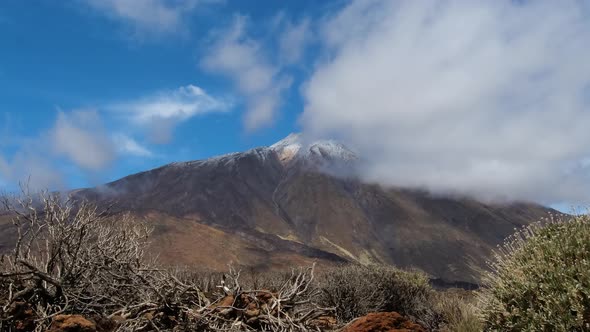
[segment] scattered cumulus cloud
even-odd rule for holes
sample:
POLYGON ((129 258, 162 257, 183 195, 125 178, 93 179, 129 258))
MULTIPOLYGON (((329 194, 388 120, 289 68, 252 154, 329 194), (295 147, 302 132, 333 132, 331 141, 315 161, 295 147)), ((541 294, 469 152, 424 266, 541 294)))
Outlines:
POLYGON ((112 141, 106 131, 102 126, 102 122, 97 112, 93 111, 76 111, 69 113, 59 111, 57 119, 54 128, 50 131, 53 147, 57 154, 65 156, 77 165, 86 170, 95 171, 103 169, 111 163, 116 158, 116 152, 112 141))
POLYGON ((247 131, 251 131, 271 125, 274 121, 277 110, 280 106, 280 99, 282 91, 291 85, 291 79, 285 75, 281 75, 279 67, 273 64, 264 51, 264 44, 248 37, 246 32, 247 18, 243 16, 236 16, 231 27, 218 35, 216 41, 208 48, 208 52, 201 62, 202 67, 212 72, 218 72, 232 79, 240 93, 245 96, 247 104, 247 111, 244 117, 244 125, 247 131))
POLYGON ((353 2, 322 22, 321 36, 326 60, 319 64, 306 83, 303 92, 306 105, 300 121, 305 134, 310 137, 334 136, 343 140, 366 157, 363 176, 367 180, 390 185, 427 188, 436 193, 467 194, 490 200, 522 199, 546 202, 587 200, 590 186, 588 159, 590 135, 590 28, 589 11, 576 1, 400 1, 375 0, 353 2))
POLYGON ((179 28, 183 25, 183 20, 187 14, 194 10, 198 3, 198 0, 185 0, 181 1, 165 0, 84 0, 93 8, 101 12, 110 17, 121 20, 130 24, 139 30, 154 32, 161 32, 165 33, 172 32, 177 32, 179 28))
POLYGON ((119 160, 125 158, 159 158, 145 141, 164 144, 171 141, 175 127, 180 123, 196 116, 214 112, 225 112, 230 110, 231 102, 213 97, 197 86, 189 85, 170 91, 163 91, 136 99, 114 104, 106 104, 97 110, 76 110, 70 111, 56 110, 56 120, 46 129, 31 136, 15 136, 11 129, 17 122, 4 113, 5 126, 0 126, 0 137, 6 138, 0 142, 0 183, 4 186, 28 180, 32 189, 64 188, 65 173, 76 172, 77 176, 86 176, 94 183, 101 180, 101 174, 108 170, 119 160))
POLYGON ((133 150, 134 153, 126 152, 135 156, 147 156, 138 144, 134 145, 130 138, 124 142, 116 141, 104 126, 102 116, 96 111, 66 111, 58 110, 56 114, 56 120, 48 129, 33 136, 19 137, 9 144, 9 150, 14 150, 12 154, 4 153, 0 154, 0 180, 4 186, 13 186, 19 183, 24 183, 32 190, 49 189, 62 189, 66 187, 67 179, 71 176, 70 171, 80 172, 90 177, 94 177, 110 167, 119 156, 116 146, 116 142, 128 150, 133 150))
POLYGON ((198 115, 203 115, 209 113, 222 112, 226 112, 231 109, 232 103, 228 100, 213 97, 200 88, 194 85, 187 85, 172 91, 163 91, 134 100, 117 103, 106 107, 125 116, 132 124, 137 125, 146 129, 150 140, 154 143, 161 144, 167 144, 173 139, 173 131, 177 124, 198 115))

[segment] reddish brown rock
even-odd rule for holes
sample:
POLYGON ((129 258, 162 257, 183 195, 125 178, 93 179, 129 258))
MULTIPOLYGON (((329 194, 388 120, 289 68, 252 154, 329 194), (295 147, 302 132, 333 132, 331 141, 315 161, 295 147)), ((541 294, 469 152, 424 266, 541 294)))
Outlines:
POLYGON ((53 319, 52 323, 48 332, 97 332, 96 324, 80 315, 58 315, 53 319))
POLYGON ((233 306, 235 300, 234 296, 230 295, 227 296, 221 300, 217 306, 218 307, 229 307, 233 306))
POLYGON ((371 313, 365 316, 358 318, 346 326, 341 332, 426 332, 426 329, 418 324, 412 322, 398 313, 396 312, 383 312, 381 313, 371 313))
POLYGON ((229 317, 233 312, 234 311, 232 308, 234 304, 235 300, 235 297, 231 295, 228 295, 217 302, 216 302, 212 304, 207 308, 215 310, 221 315, 225 317, 229 317))
POLYGON ((277 296, 277 295, 267 290, 263 290, 259 292, 256 295, 257 300, 263 302, 267 303, 277 296))
POLYGON ((267 290, 263 290, 255 293, 245 294, 241 294, 239 301, 240 308, 244 308, 244 315, 249 319, 259 316, 264 309, 266 309, 276 295, 267 290))

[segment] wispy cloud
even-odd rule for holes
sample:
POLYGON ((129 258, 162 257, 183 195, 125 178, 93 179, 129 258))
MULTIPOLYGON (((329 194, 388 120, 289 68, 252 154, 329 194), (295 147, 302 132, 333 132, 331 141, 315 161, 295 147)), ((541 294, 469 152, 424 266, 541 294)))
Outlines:
POLYGON ((56 119, 51 127, 32 136, 18 138, 9 143, 9 150, 14 150, 12 154, 0 153, 0 181, 4 182, 4 186, 13 186, 20 182, 26 182, 30 189, 61 189, 65 188, 72 171, 79 175, 98 180, 103 171, 108 170, 116 160, 122 157, 151 157, 152 153, 130 137, 121 134, 113 135, 104 125, 103 118, 99 112, 91 110, 82 110, 69 111, 57 110, 56 119))
POLYGON ((113 136, 113 140, 116 146, 119 153, 123 155, 132 155, 140 157, 152 157, 153 153, 146 147, 137 142, 136 140, 124 134, 116 134, 113 136))
POLYGON ((215 42, 208 47, 208 52, 202 60, 201 65, 207 70, 224 74, 233 80, 241 94, 247 99, 247 111, 244 117, 245 128, 250 131, 258 129, 269 125, 273 122, 277 109, 280 105, 280 96, 283 90, 291 85, 291 78, 280 74, 280 68, 272 63, 268 58, 263 49, 263 45, 255 40, 248 37, 246 33, 247 18, 243 16, 236 16, 231 27, 218 35, 215 42))
POLYGON ((232 105, 231 101, 225 99, 213 97, 200 88, 194 85, 188 85, 172 91, 163 91, 134 100, 119 102, 106 107, 111 110, 123 115, 133 124, 141 127, 147 130, 148 135, 152 142, 160 144, 164 144, 169 143, 172 139, 174 129, 177 124, 198 115, 217 112, 226 112, 230 110, 232 105))
POLYGON ((392 185, 428 188, 435 192, 470 194, 489 199, 529 199, 545 202, 587 200, 590 190, 589 169, 568 167, 589 156, 590 125, 590 30, 589 11, 579 1, 400 1, 355 1, 325 21, 322 36, 327 61, 320 64, 308 80, 304 92, 306 107, 301 120, 305 132, 311 136, 336 136, 364 154, 368 160, 364 170, 366 179, 392 185))
POLYGON ((279 36, 279 50, 282 61, 286 64, 294 64, 300 62, 308 45, 312 40, 311 20, 309 18, 305 18, 298 22, 292 22, 285 19, 281 20, 284 26, 280 35, 279 36))
POLYGON ((116 153, 112 142, 104 128, 101 119, 95 111, 78 111, 67 113, 60 111, 54 127, 50 132, 54 150, 60 155, 65 156, 82 168, 93 171, 101 170, 108 165, 115 159, 116 153))
POLYGON ((168 0, 84 0, 93 8, 112 18, 128 23, 138 30, 145 31, 163 33, 175 32, 182 26, 185 16, 196 8, 199 1, 195 0, 172 1, 168 0))
POLYGON ((194 116, 214 112, 223 112, 228 110, 231 104, 227 101, 215 98, 208 94, 202 89, 194 85, 188 85, 172 91, 164 91, 129 102, 118 104, 117 108, 131 113, 135 122, 143 123, 151 121, 153 118, 166 119, 172 118, 181 120, 185 120, 194 116))
MULTIPOLYGON (((9 140, 3 140, 0 146, 15 151, 9 154, 4 152, 0 153, 0 181, 14 184, 30 178, 30 186, 37 189, 46 188, 56 188, 64 186, 65 170, 76 172, 77 176, 88 177, 93 182, 100 181, 102 175, 123 159, 135 158, 139 161, 144 158, 160 158, 146 142, 166 144, 171 142, 175 127, 180 123, 200 115, 218 112, 228 112, 233 104, 228 100, 211 96, 195 85, 187 85, 174 90, 162 91, 134 99, 112 103, 107 103, 91 110, 57 110, 55 122, 48 128, 31 136, 14 138, 9 129, 0 127, 0 137, 13 137, 9 140)), ((14 122, 8 115, 4 115, 6 124, 14 122)))

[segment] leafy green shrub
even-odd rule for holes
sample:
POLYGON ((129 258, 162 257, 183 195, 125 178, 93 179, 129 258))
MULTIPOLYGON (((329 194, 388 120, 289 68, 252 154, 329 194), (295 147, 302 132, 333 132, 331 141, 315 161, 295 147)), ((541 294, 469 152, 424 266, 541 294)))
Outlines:
POLYGON ((427 278, 423 273, 406 271, 387 266, 368 266, 348 265, 329 270, 321 274, 318 279, 320 292, 318 303, 327 307, 334 307, 339 321, 345 323, 353 319, 371 312, 395 311, 412 318, 416 321, 428 327, 437 326, 439 318, 433 307, 432 299, 434 292, 430 286, 427 278))
POLYGON ((491 271, 483 280, 487 287, 481 293, 482 317, 485 321, 485 331, 590 331, 590 216, 584 216, 552 218, 547 221, 534 224, 513 235, 495 252, 493 261, 490 263, 491 271))

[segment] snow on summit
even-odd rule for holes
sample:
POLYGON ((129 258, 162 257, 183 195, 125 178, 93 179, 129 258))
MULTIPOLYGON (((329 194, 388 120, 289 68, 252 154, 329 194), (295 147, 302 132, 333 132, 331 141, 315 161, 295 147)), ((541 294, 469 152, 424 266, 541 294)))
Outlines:
POLYGON ((354 152, 339 142, 332 140, 320 140, 312 142, 307 142, 300 133, 292 133, 283 139, 268 147, 260 147, 241 152, 235 152, 213 157, 207 159, 173 163, 171 165, 178 167, 188 167, 186 166, 198 167, 208 165, 218 165, 223 164, 228 166, 234 164, 236 160, 247 155, 254 155, 261 160, 265 160, 271 154, 276 154, 280 162, 285 166, 290 165, 297 161, 310 161, 316 164, 323 164, 335 162, 343 162, 347 163, 355 161, 359 159, 354 152))
POLYGON ((356 154, 348 148, 342 144, 333 140, 321 140, 309 143, 304 140, 302 134, 298 133, 292 133, 282 140, 268 147, 277 154, 281 163, 286 164, 291 162, 294 158, 315 159, 321 159, 333 161, 351 161, 359 159, 356 154))

